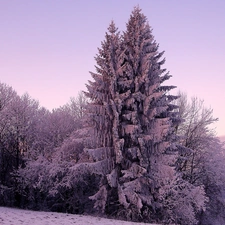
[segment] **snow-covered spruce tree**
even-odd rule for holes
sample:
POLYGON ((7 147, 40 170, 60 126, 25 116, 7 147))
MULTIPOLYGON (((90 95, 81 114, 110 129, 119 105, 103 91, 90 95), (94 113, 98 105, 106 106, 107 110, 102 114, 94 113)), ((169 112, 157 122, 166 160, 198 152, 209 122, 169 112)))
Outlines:
POLYGON ((97 73, 90 72, 95 82, 90 81, 87 86, 88 92, 85 93, 93 102, 88 106, 90 114, 92 123, 95 128, 97 139, 99 146, 106 147, 113 147, 113 128, 117 124, 113 124, 114 120, 114 115, 111 100, 116 98, 116 83, 119 60, 118 57, 120 53, 120 37, 119 33, 116 28, 114 22, 111 23, 108 29, 109 33, 106 33, 106 40, 102 44, 102 48, 98 48, 99 54, 95 58, 97 64, 96 69, 97 73))
MULTIPOLYGON (((146 18, 138 7, 133 10, 127 25, 127 31, 120 37, 114 23, 110 24, 106 38, 96 58, 96 73, 91 73, 94 80, 88 82, 86 95, 92 100, 88 107, 90 120, 95 129, 99 149, 85 149, 86 157, 82 162, 86 161, 85 167, 90 169, 94 173, 102 174, 102 180, 98 192, 89 198, 95 201, 95 207, 108 214, 120 215, 128 220, 157 221, 164 220, 179 223, 182 219, 178 212, 173 213, 173 209, 177 208, 181 202, 176 201, 177 197, 186 196, 184 181, 177 176, 173 165, 175 161, 172 153, 173 147, 175 126, 177 121, 176 114, 172 111, 176 107, 170 102, 177 98, 167 93, 175 86, 164 86, 161 84, 171 76, 161 67, 165 60, 161 58, 163 54, 158 52, 158 46, 154 39, 146 18), (166 206, 164 197, 172 200, 166 206), (170 194, 173 190, 173 195, 170 199, 170 194)), ((191 203, 194 194, 184 204, 192 213, 189 219, 185 218, 189 223, 195 224, 194 202, 191 203)), ((85 165, 81 163, 75 167, 82 169, 85 165)), ((203 207, 203 203, 199 203, 199 209, 203 207)))

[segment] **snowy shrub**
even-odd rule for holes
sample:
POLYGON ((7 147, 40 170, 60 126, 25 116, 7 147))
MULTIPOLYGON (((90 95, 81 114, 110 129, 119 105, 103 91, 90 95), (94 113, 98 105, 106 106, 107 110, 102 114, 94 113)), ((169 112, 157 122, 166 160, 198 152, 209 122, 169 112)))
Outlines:
POLYGON ((198 224, 197 216, 196 218, 198 212, 205 211, 208 199, 205 195, 204 188, 200 186, 196 187, 187 182, 183 181, 180 179, 175 179, 170 184, 166 185, 162 188, 161 187, 159 191, 163 206, 162 215, 164 223, 168 224, 172 223, 185 225, 194 224, 198 224))
POLYGON ((95 146, 95 141, 93 138, 94 134, 92 129, 82 128, 80 128, 72 133, 62 144, 61 146, 55 149, 51 156, 53 162, 61 162, 59 161, 66 162, 64 161, 76 163, 80 160, 80 154, 83 153, 85 148, 91 148, 95 146))
POLYGON ((36 161, 30 161, 24 169, 20 169, 17 173, 17 187, 16 191, 20 196, 20 207, 24 208, 28 208, 38 210, 46 210, 62 212, 77 213, 89 212, 93 211, 93 203, 87 198, 95 192, 98 184, 100 177, 92 175, 87 171, 83 170, 85 169, 74 170, 74 164, 66 162, 62 163, 54 163, 50 162, 43 157, 39 157, 36 161))

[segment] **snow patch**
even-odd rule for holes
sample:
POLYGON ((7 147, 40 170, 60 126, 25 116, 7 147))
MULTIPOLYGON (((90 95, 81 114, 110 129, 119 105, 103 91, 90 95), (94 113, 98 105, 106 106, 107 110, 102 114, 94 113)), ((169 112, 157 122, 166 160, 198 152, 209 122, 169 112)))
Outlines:
MULTIPOLYGON (((69 214, 64 213, 46 212, 34 211, 17 209, 4 207, 0 207, 0 224, 3 225, 44 225, 42 224, 51 225, 66 225, 64 224, 71 225, 75 224, 78 225, 96 225, 94 224, 103 225, 143 225, 143 223, 138 223, 122 221, 102 218, 89 216, 69 214)), ((147 224, 150 225, 155 225, 153 224, 147 224)))

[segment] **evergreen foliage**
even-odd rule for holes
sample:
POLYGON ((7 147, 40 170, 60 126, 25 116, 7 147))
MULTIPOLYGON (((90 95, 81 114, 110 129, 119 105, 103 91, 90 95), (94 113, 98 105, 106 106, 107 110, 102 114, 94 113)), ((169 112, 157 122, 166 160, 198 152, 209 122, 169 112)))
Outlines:
POLYGON ((195 223, 195 210, 190 205, 196 205, 197 211, 204 209, 204 192, 201 188, 195 190, 200 194, 201 201, 195 204, 193 199, 187 197, 185 205, 191 211, 191 215, 171 214, 171 210, 176 208, 180 202, 176 200, 182 195, 186 197, 185 191, 191 188, 191 184, 187 187, 184 180, 180 179, 175 170, 175 151, 174 141, 175 127, 178 121, 177 115, 173 110, 177 107, 171 103, 178 97, 167 94, 175 86, 162 86, 163 82, 171 77, 162 66, 166 60, 162 58, 163 52, 158 52, 158 47, 146 18, 137 6, 133 11, 127 24, 127 29, 120 38, 113 21, 109 26, 106 38, 96 58, 96 73, 91 73, 95 82, 89 81, 86 94, 91 100, 89 107, 89 114, 90 122, 95 128, 98 148, 87 152, 99 168, 94 170, 103 175, 99 191, 90 198, 95 201, 95 207, 103 213, 114 214, 115 206, 120 206, 116 213, 129 220, 160 221, 165 219, 172 222, 185 221, 189 217, 191 222, 195 223), (170 207, 166 209, 166 203, 161 200, 172 196, 162 196, 177 185, 180 187, 174 193, 174 202, 170 203, 170 207))

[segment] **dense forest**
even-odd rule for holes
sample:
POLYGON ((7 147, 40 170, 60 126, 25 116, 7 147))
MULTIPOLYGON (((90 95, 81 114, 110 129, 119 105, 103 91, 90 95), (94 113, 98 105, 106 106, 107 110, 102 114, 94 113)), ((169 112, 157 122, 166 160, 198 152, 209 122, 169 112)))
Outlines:
POLYGON ((87 90, 82 92, 75 98, 71 98, 67 104, 51 111, 40 106, 38 102, 27 94, 19 96, 13 88, 4 83, 0 83, 0 205, 30 209, 62 212, 95 214, 132 221, 151 222, 167 224, 225 224, 225 166, 224 145, 217 137, 211 125, 218 121, 213 116, 213 109, 204 107, 204 101, 196 97, 189 99, 185 93, 179 92, 175 95, 171 93, 175 86, 167 85, 171 76, 163 67, 165 60, 163 56, 164 52, 159 52, 159 44, 155 41, 150 25, 139 7, 135 7, 126 25, 126 30, 121 34, 113 21, 110 24, 96 56, 96 72, 91 72, 92 80, 87 83, 87 90))

